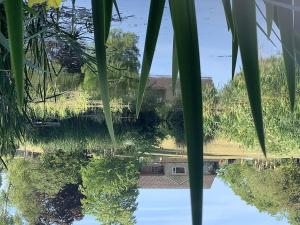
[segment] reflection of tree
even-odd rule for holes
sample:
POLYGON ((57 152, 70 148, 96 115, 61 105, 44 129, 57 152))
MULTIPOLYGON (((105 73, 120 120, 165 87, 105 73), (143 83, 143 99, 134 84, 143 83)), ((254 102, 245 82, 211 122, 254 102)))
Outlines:
POLYGON ((82 164, 84 163, 77 153, 64 153, 61 151, 56 151, 58 152, 47 153, 38 159, 14 159, 9 165, 8 176, 9 180, 12 185, 8 194, 10 202, 15 206, 18 213, 30 224, 34 225, 51 224, 64 225, 71 224, 76 219, 82 217, 80 200, 82 196, 78 190, 78 183, 80 180, 80 176, 79 171, 82 164))
POLYGON ((83 196, 78 189, 78 185, 71 184, 65 186, 55 197, 51 198, 43 198, 39 200, 43 205, 43 210, 40 214, 37 225, 46 225, 50 224, 65 225, 71 225, 75 220, 79 220, 83 217, 81 209, 81 204, 80 202, 83 196))
MULTIPOLYGON (((8 211, 8 202, 6 193, 3 190, 0 194, 0 225, 14 225, 14 221, 13 216, 10 215, 8 211)), ((1 180, 1 175, 0 178, 1 180)))
POLYGON ((254 206, 261 211, 267 212, 272 215, 286 216, 292 225, 300 225, 300 171, 298 165, 290 161, 290 162, 281 165, 273 169, 258 170, 254 167, 248 164, 236 164, 238 163, 231 164, 225 167, 220 174, 221 178, 231 187, 233 191, 249 204, 254 206))
POLYGON ((103 225, 130 225, 135 224, 135 218, 133 214, 137 206, 136 200, 138 193, 137 187, 138 177, 137 167, 136 163, 131 160, 123 160, 115 158, 104 158, 100 159, 94 159, 89 163, 87 167, 81 170, 83 183, 81 189, 81 190, 85 197, 82 201, 83 207, 87 214, 94 215, 103 225))

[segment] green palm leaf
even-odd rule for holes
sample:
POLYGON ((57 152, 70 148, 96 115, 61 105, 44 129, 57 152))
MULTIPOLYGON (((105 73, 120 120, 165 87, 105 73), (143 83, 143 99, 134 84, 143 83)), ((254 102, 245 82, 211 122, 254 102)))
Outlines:
POLYGON ((173 95, 175 95, 176 85, 179 71, 178 64, 178 60, 176 47, 175 34, 173 37, 173 44, 172 61, 172 89, 173 95))
POLYGON ((109 133, 112 139, 113 143, 115 143, 115 138, 110 107, 110 99, 108 89, 107 73, 106 54, 106 48, 105 44, 106 40, 105 40, 107 32, 106 20, 108 11, 107 13, 106 1, 92 0, 92 11, 94 27, 94 31, 95 47, 97 62, 98 73, 100 82, 100 90, 103 106, 104 114, 109 133))
POLYGON ((24 60, 23 37, 23 0, 6 0, 5 3, 5 8, 7 23, 8 33, 9 39, 8 39, 10 50, 11 64, 12 72, 15 78, 17 97, 19 105, 22 106, 24 99, 24 92, 23 94, 24 86, 24 76, 23 72, 24 66, 24 60))
MULTIPOLYGON (((300 11, 295 11, 294 14, 294 34, 295 46, 296 60, 298 64, 299 66, 300 64, 300 11)), ((295 6, 298 7, 300 6, 300 1, 295 1, 295 6)))
POLYGON ((222 0, 224 10, 227 24, 228 28, 228 30, 232 30, 230 31, 234 32, 234 28, 233 19, 231 5, 230 0, 222 0))
POLYGON ((194 0, 169 0, 173 25, 176 41, 176 45, 178 56, 178 60, 182 98, 184 114, 185 140, 186 138, 190 181, 193 225, 200 225, 202 222, 202 206, 203 172, 203 129, 202 106, 201 75, 198 38, 196 17, 194 0))
POLYGON ((139 81, 138 94, 137 101, 136 110, 137 118, 138 116, 140 111, 143 98, 151 66, 156 45, 160 28, 161 22, 165 4, 165 0, 151 0, 151 2, 148 20, 148 24, 147 28, 145 45, 144 50, 142 66, 140 79, 139 81))
POLYGON ((235 71, 237 59, 238 51, 238 42, 234 26, 233 18, 232 13, 232 9, 231 5, 230 0, 222 0, 224 10, 227 23, 228 27, 232 34, 232 80, 234 77, 235 71))
POLYGON ((105 12, 105 42, 107 41, 109 34, 111 23, 112 17, 113 1, 114 0, 105 0, 105 9, 106 7, 105 12))
MULTIPOLYGON (((291 111, 292 110, 294 109, 295 102, 296 88, 296 74, 295 55, 294 51, 295 45, 294 47, 293 22, 293 12, 292 10, 281 7, 277 7, 278 24, 280 32, 282 45, 283 54, 286 71, 287 81, 289 93, 291 111)), ((292 0, 288 0, 288 4, 292 4, 292 0)), ((283 1, 279 1, 282 2, 287 3, 287 1, 285 0, 283 1)))
POLYGON ((256 130, 261 148, 265 156, 266 154, 265 143, 264 130, 262 110, 261 101, 260 80, 258 58, 257 36, 256 23, 256 18, 255 1, 251 0, 233 0, 233 12, 235 28, 238 39, 245 78, 247 87, 248 95, 253 117, 256 130))
POLYGON ((266 11, 266 15, 267 29, 267 36, 270 37, 272 29, 272 25, 274 14, 274 6, 272 4, 265 2, 266 11))

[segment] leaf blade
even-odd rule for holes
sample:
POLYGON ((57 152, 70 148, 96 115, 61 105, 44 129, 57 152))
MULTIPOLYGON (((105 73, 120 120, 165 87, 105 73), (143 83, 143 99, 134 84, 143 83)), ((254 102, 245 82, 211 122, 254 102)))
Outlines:
POLYGON ((9 39, 8 39, 10 51, 11 65, 12 71, 15 78, 17 97, 18 102, 20 106, 23 106, 24 100, 24 76, 23 72, 24 68, 24 53, 23 40, 24 36, 23 31, 23 0, 16 0, 14 1, 5 1, 5 8, 7 23, 8 33, 9 39))
POLYGON ((251 0, 246 0, 242 1, 238 0, 233 0, 233 13, 236 33, 238 38, 239 45, 245 78, 247 88, 248 96, 250 104, 255 127, 259 142, 262 149, 264 155, 266 156, 265 140, 262 110, 261 100, 260 81, 258 58, 257 36, 256 23, 256 17, 255 2, 251 0))
POLYGON ((108 88, 107 74, 106 55, 105 36, 106 32, 105 21, 106 16, 105 5, 104 1, 95 0, 91 0, 92 6, 92 12, 94 28, 95 49, 96 55, 98 72, 100 83, 100 91, 103 104, 103 108, 105 119, 109 133, 114 144, 115 144, 115 136, 113 126, 111 113, 110 108, 110 100, 108 88))
POLYGON ((160 28, 163 13, 165 4, 165 0, 151 0, 148 21, 144 51, 143 58, 141 73, 140 79, 139 81, 137 101, 136 108, 136 114, 138 118, 138 116, 140 111, 145 90, 151 66, 156 45, 160 28))
POLYGON ((238 41, 236 33, 234 31, 234 35, 232 39, 232 79, 234 78, 236 65, 238 53, 238 41))
MULTIPOLYGON (((295 11, 294 14, 294 29, 295 35, 294 33, 295 45, 296 60, 298 64, 299 66, 300 64, 300 13, 299 11, 295 11)), ((294 1, 295 6, 300 6, 300 1, 294 1)))
POLYGON ((110 26, 111 26, 112 14, 113 4, 113 0, 105 0, 105 29, 105 42, 106 42, 109 36, 110 26))
POLYGON ((233 34, 234 32, 234 28, 233 19, 231 5, 230 0, 222 0, 224 10, 225 14, 226 22, 227 22, 228 30, 231 30, 233 34))
MULTIPOLYGON (((294 33, 293 22, 293 12, 289 9, 284 8, 280 7, 277 7, 277 9, 278 23, 281 37, 282 45, 283 56, 286 70, 286 73, 288 88, 290 103, 291 110, 295 109, 294 108, 296 95, 296 73, 295 56, 294 37, 292 34, 294 33)), ((292 4, 292 0, 288 0, 289 3, 292 4)), ((283 1, 277 0, 281 2, 283 1)), ((288 1, 284 1, 285 3, 288 1)))
POLYGON ((178 67, 178 59, 176 46, 175 35, 173 37, 173 45, 172 62, 172 89, 173 95, 175 95, 177 79, 178 79, 179 68, 178 67))
POLYGON ((267 29, 267 35, 269 39, 271 34, 272 29, 272 25, 274 16, 274 6, 272 4, 265 2, 266 11, 266 15, 267 29))
POLYGON ((194 0, 187 0, 183 1, 179 0, 169 0, 173 26, 176 39, 176 44, 178 56, 178 60, 180 79, 184 116, 185 137, 187 146, 188 161, 191 192, 192 216, 193 225, 198 225, 202 224, 202 210, 203 174, 203 130, 202 99, 201 76, 199 49, 196 17, 194 0))

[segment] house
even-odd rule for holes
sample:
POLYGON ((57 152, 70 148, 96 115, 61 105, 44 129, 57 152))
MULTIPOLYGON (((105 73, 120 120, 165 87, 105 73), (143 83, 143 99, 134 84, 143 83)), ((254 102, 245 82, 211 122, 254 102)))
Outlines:
MULTIPOLYGON (((174 95, 173 96, 172 85, 172 77, 170 76, 151 76, 148 82, 148 86, 160 100, 161 101, 173 101, 180 97, 180 92, 181 94, 179 80, 177 81, 174 95)), ((213 86, 213 82, 211 77, 202 77, 201 82, 203 87, 204 86, 209 85, 213 86)))
MULTIPOLYGON (((189 177, 188 164, 186 159, 166 158, 159 161, 147 163, 142 166, 140 173, 139 184, 139 188, 149 188, 172 189, 184 189, 189 188, 189 177)), ((216 175, 216 171, 218 167, 218 161, 206 160, 203 166, 203 189, 210 189, 212 185, 216 175)))

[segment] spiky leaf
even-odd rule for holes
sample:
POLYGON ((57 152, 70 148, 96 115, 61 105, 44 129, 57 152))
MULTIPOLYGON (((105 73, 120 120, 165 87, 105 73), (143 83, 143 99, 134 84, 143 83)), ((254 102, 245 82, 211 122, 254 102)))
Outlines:
POLYGON ((255 1, 251 0, 233 0, 233 13, 236 32, 238 39, 245 78, 249 100, 251 108, 255 126, 259 141, 264 155, 266 155, 265 143, 264 130, 262 110, 261 101, 260 78, 259 72, 258 53, 257 41, 256 18, 256 14, 255 1))
MULTIPOLYGON (((286 71, 287 81, 289 93, 290 102, 291 110, 295 109, 294 108, 295 103, 296 87, 296 78, 295 57, 294 46, 293 23, 293 11, 289 9, 281 7, 277 7, 277 10, 278 22, 281 38, 283 54, 286 71)), ((292 0, 278 0, 278 1, 286 3, 292 4, 292 0)))
POLYGON ((100 91, 103 104, 103 109, 105 118, 109 133, 112 139, 113 143, 115 143, 115 138, 110 107, 110 99, 108 89, 107 73, 106 52, 105 39, 106 29, 106 25, 105 21, 106 17, 106 10, 105 1, 96 0, 92 0, 92 12, 94 28, 95 49, 96 55, 98 72, 100 84, 100 91))
POLYGON ((10 50, 11 64, 12 72, 15 78, 17 97, 19 105, 22 106, 24 99, 24 76, 23 72, 24 66, 24 60, 23 37, 23 0, 5 1, 5 7, 7 23, 8 34, 9 40, 8 38, 10 50))
POLYGON ((197 27, 195 7, 194 0, 170 0, 170 6, 174 31, 175 35, 178 58, 179 71, 182 97, 184 116, 185 138, 187 146, 188 161, 190 181, 193 225, 198 225, 202 224, 202 188, 203 182, 203 129, 202 106, 201 75, 199 51, 197 27))
POLYGON ((172 87, 173 95, 175 95, 176 85, 179 71, 178 64, 177 49, 176 50, 175 34, 173 37, 173 44, 172 61, 172 87))
POLYGON ((142 65, 141 74, 139 82, 137 102, 136 109, 136 113, 138 117, 139 114, 144 94, 151 66, 156 45, 160 28, 163 13, 165 4, 165 0, 151 0, 148 22, 146 36, 142 65))

